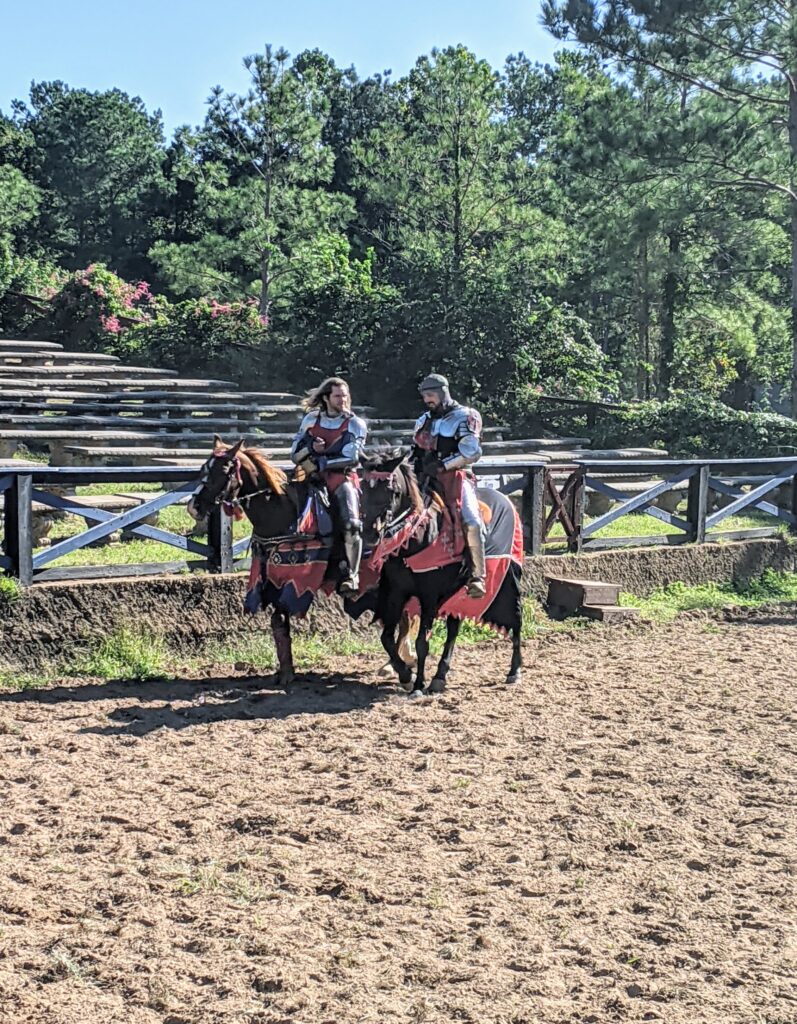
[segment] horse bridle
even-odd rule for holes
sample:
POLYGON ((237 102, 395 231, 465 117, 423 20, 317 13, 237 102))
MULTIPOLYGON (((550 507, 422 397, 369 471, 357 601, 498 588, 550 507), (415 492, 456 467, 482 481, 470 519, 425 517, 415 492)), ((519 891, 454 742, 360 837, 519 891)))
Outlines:
MULTIPOLYGON (((378 539, 377 543, 381 544, 385 538, 391 535, 399 529, 414 510, 410 506, 397 516, 392 507, 386 510, 383 517, 378 517, 374 524, 378 539)), ((372 489, 378 482, 383 481, 387 482, 389 492, 398 495, 402 494, 400 486, 392 485, 396 477, 401 475, 401 461, 392 471, 380 470, 365 470, 364 475, 364 482, 372 489)))

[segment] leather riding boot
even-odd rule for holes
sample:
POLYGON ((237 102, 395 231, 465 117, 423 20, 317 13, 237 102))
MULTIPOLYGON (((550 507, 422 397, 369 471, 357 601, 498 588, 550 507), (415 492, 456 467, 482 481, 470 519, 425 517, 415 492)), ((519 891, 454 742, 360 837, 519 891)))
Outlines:
POLYGON ((472 598, 483 598, 486 594, 486 562, 483 532, 480 526, 471 524, 464 524, 465 537, 471 561, 471 573, 467 585, 467 595, 472 598))
POLYGON ((359 588, 359 571, 363 547, 361 530, 348 524, 344 529, 343 542, 345 561, 341 566, 345 575, 341 582, 339 590, 343 593, 356 593, 359 588))

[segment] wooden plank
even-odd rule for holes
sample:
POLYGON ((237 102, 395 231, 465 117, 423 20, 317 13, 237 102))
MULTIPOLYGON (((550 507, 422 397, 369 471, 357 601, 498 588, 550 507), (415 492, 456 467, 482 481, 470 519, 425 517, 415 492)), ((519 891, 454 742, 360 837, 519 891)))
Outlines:
MULTIPOLYGON (((97 523, 108 523, 117 519, 118 515, 100 508, 88 506, 69 497, 63 497, 34 489, 33 498, 40 503, 97 523)), ((143 538, 156 541, 200 555, 210 556, 211 548, 189 537, 180 535, 146 524, 136 526, 127 526, 126 531, 143 538)), ((169 492, 182 494, 182 497, 169 504, 178 504, 189 492, 169 492)), ((140 510, 147 502, 135 504, 140 510)), ((79 538, 83 535, 78 533, 72 540, 79 538)))
POLYGON ((710 468, 704 465, 699 467, 689 482, 689 489, 687 501, 687 512, 688 528, 693 542, 700 544, 705 542, 707 523, 710 473, 710 468))
MULTIPOLYGON (((783 520, 787 522, 791 525, 797 525, 797 516, 792 512, 786 510, 771 502, 761 500, 756 503, 754 507, 783 520)), ((709 479, 709 487, 719 493, 734 497, 739 497, 745 494, 740 488, 730 485, 727 481, 723 481, 713 477, 709 479)), ((793 482, 794 477, 790 478, 793 482)))
POLYGON ((170 561, 157 563, 136 563, 120 565, 88 565, 50 568, 37 571, 34 576, 34 582, 66 582, 70 581, 172 574, 191 568, 205 568, 205 564, 201 562, 170 561))
MULTIPOLYGON (((648 490, 623 502, 613 509, 584 526, 582 532, 585 540, 602 528, 622 517, 648 504, 656 497, 670 489, 672 485, 689 478, 696 471, 696 467, 690 465, 682 469, 674 476, 664 480, 660 483, 655 485, 648 490)), ((589 473, 589 468, 585 464, 584 469, 589 473)), ((590 475, 589 479, 595 479, 590 475)))
POLYGON ((63 346, 59 343, 29 339, 0 339, 0 351, 13 348, 20 348, 32 351, 63 351, 63 346))
POLYGON ((117 515, 111 515, 111 518, 82 532, 75 537, 65 539, 38 553, 33 560, 34 566, 38 568, 72 551, 77 550, 120 529, 124 529, 141 521, 153 512, 176 502, 180 495, 195 489, 192 481, 191 483, 179 485, 176 489, 143 504, 137 508, 117 515))
POLYGON ((769 527, 752 528, 733 531, 718 531, 707 533, 706 540, 707 543, 713 543, 721 541, 735 541, 755 539, 770 537, 780 534, 780 529, 776 526, 769 527))
POLYGON ((577 610, 579 615, 598 621, 609 623, 633 620, 639 617, 639 609, 634 607, 620 606, 615 604, 605 605, 595 604, 584 604, 577 610))
POLYGON ((758 500, 770 491, 793 477, 795 471, 794 468, 787 468, 778 473, 762 484, 707 517, 706 525, 709 529, 731 515, 751 505, 757 504, 758 500))
POLYGON ((74 365, 119 364, 119 358, 110 354, 98 353, 82 353, 52 350, 26 350, 18 348, 0 348, 0 365, 10 365, 13 361, 18 365, 24 366, 33 365, 45 365, 49 363, 68 362, 74 365))
POLYGON ((233 572, 232 518, 223 513, 220 506, 215 505, 208 518, 208 541, 212 552, 208 559, 208 565, 209 571, 217 573, 233 572))
POLYGON ((238 558, 239 556, 248 552, 251 542, 251 536, 249 537, 243 538, 232 544, 232 552, 233 558, 238 558))

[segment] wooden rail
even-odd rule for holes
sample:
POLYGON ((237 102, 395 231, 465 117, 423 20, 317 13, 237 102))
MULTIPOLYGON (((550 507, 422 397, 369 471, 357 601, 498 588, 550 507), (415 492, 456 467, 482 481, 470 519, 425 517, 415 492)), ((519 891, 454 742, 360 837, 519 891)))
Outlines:
MULTIPOLYGON (((528 554, 543 554, 555 523, 562 525, 568 550, 575 552, 609 547, 689 543, 768 536, 778 531, 780 525, 716 533, 716 528, 723 520, 744 510, 758 509, 797 533, 797 457, 738 460, 586 460, 559 465, 537 458, 518 456, 486 456, 474 468, 482 482, 507 494, 520 494, 528 554), (603 527, 630 513, 644 513, 679 530, 677 534, 610 538, 596 536, 603 527), (657 507, 654 501, 667 491, 687 483, 687 510, 683 517, 657 507), (617 502, 609 511, 587 523, 584 516, 586 490, 601 492, 617 502), (656 478, 644 491, 629 497, 616 488, 618 479, 641 475, 656 478), (767 500, 773 490, 784 485, 791 489, 787 508, 767 500), (709 512, 711 491, 731 499, 723 508, 709 512)), ((14 466, 0 465, 0 492, 4 500, 5 527, 0 569, 26 586, 44 581, 152 574, 194 569, 228 573, 244 566, 248 540, 233 541, 231 520, 216 510, 210 516, 207 544, 145 523, 159 509, 184 501, 197 485, 197 467, 84 467, 14 466), (181 560, 116 566, 104 565, 55 568, 54 561, 123 529, 137 537, 158 541, 179 549, 181 560), (168 488, 137 507, 116 513, 90 505, 90 498, 69 498, 75 487, 101 483, 158 483, 168 488), (33 539, 34 504, 81 517, 92 524, 82 532, 36 551, 33 539)))

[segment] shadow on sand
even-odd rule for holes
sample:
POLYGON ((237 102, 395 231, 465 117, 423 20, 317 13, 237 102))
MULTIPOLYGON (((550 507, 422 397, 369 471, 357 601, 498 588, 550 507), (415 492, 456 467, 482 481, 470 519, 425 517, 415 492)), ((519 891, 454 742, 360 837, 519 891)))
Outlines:
POLYGON ((87 727, 80 732, 107 735, 142 736, 161 728, 180 730, 193 726, 231 720, 281 719, 300 714, 338 714, 367 709, 392 697, 397 691, 391 686, 379 687, 373 682, 363 682, 341 674, 301 673, 290 687, 283 688, 273 676, 261 678, 238 678, 174 679, 143 682, 115 681, 27 690, 0 695, 0 705, 113 702, 116 706, 108 710, 110 725, 87 727))

